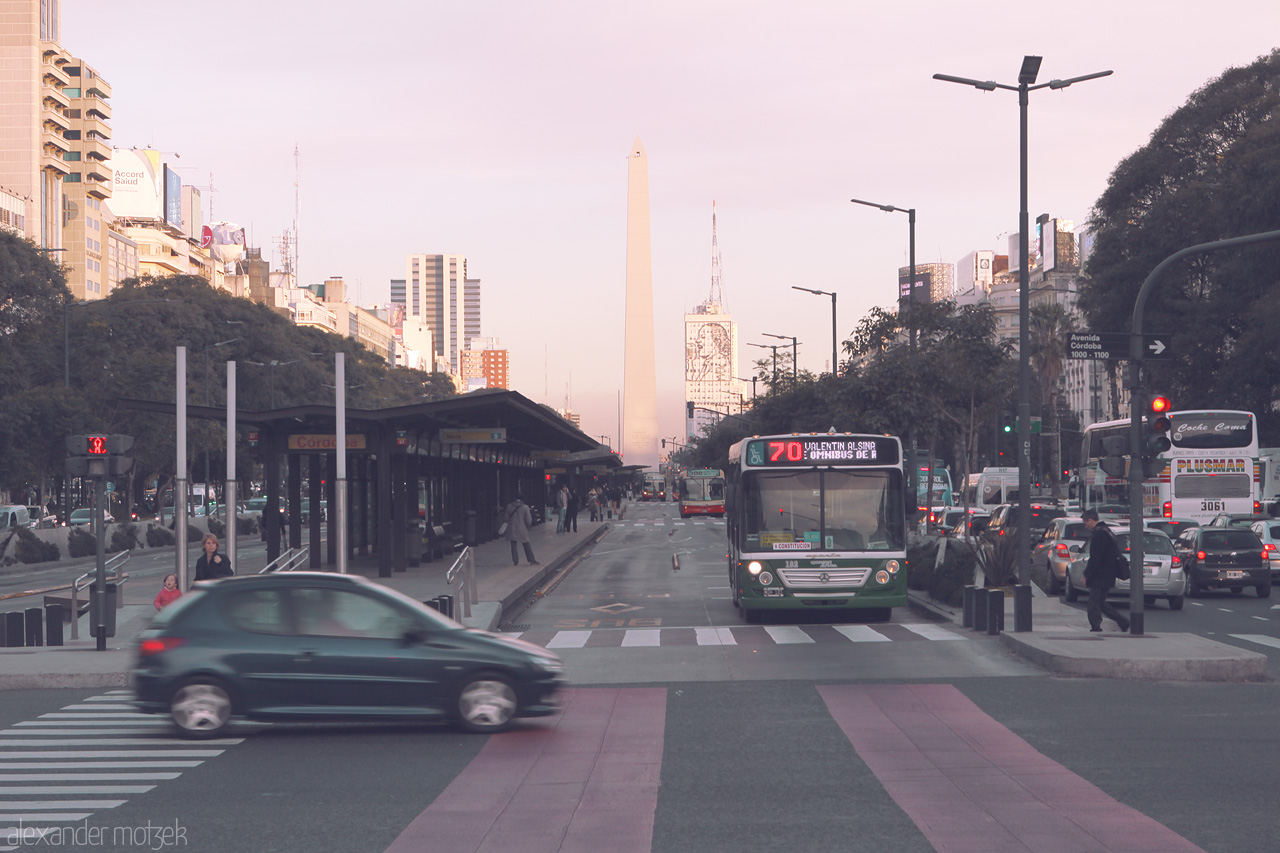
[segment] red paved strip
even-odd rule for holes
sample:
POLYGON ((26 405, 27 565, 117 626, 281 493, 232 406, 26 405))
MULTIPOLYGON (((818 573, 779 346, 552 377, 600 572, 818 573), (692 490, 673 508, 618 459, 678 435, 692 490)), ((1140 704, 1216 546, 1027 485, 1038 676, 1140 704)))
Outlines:
POLYGON ((1070 853, 1081 851, 1123 851, 1127 853, 1170 853, 1201 849, 1142 813, 1122 804, 1076 774, 1043 755, 983 711, 950 684, 921 685, 847 685, 818 687, 834 719, 886 790, 939 851, 1070 853))
POLYGON ((600 853, 647 853, 651 847, 664 741, 666 694, 665 688, 578 688, 565 691, 563 712, 554 718, 523 723, 524 728, 491 737, 477 756, 429 807, 413 820, 388 849, 388 853, 511 853, 600 853))

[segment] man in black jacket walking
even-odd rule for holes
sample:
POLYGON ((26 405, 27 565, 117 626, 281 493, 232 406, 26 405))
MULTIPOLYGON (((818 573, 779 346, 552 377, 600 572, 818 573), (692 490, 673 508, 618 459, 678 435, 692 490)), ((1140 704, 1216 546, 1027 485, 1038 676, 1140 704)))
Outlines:
POLYGON ((1129 631, 1129 620, 1107 601, 1107 594, 1116 584, 1116 563, 1120 554, 1117 540, 1106 524, 1100 521, 1097 512, 1087 508, 1082 514, 1083 523, 1092 533, 1088 544, 1089 556, 1084 573, 1084 578, 1089 591, 1087 615, 1092 633, 1102 631, 1102 619, 1103 615, 1117 622, 1121 632, 1129 631))

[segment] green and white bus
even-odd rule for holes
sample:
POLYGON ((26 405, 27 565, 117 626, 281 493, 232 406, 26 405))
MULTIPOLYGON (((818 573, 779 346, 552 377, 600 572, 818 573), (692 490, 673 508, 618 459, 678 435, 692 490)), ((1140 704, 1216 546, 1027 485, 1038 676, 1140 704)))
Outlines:
POLYGON ((906 508, 915 496, 909 494, 900 439, 885 435, 814 433, 745 438, 730 448, 726 492, 726 513, 729 553, 729 578, 735 604, 746 622, 758 622, 765 611, 812 611, 819 608, 859 608, 870 621, 888 621, 892 608, 907 605, 906 508))

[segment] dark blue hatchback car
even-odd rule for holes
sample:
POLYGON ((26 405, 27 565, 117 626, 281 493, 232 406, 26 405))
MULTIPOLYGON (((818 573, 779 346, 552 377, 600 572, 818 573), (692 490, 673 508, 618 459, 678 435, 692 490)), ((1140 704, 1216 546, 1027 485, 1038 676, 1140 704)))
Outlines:
POLYGON ((139 638, 132 680, 140 711, 168 715, 181 734, 198 739, 222 735, 233 715, 253 719, 354 719, 451 720, 473 733, 504 731, 516 717, 549 715, 557 711, 556 694, 562 685, 562 663, 551 651, 527 642, 464 626, 396 591, 355 576, 311 571, 225 578, 196 584, 189 592, 159 612, 139 638))

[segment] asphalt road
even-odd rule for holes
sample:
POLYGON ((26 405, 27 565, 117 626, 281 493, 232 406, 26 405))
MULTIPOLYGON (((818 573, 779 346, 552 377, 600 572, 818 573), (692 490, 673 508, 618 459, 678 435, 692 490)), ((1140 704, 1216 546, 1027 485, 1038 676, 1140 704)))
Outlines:
MULTIPOLYGON (((1204 851, 1251 853, 1274 850, 1280 822, 1275 806, 1274 773, 1280 738, 1280 684, 1155 683, 1052 678, 1007 655, 989 638, 934 625, 902 610, 886 625, 864 624, 853 613, 822 621, 743 625, 729 599, 721 536, 716 524, 679 523, 670 504, 640 505, 531 607, 509 616, 529 637, 559 644, 573 685, 565 715, 523 723, 511 734, 488 738, 461 734, 448 727, 369 724, 240 724, 227 741, 171 742, 161 720, 128 716, 126 693, 82 690, 6 691, 0 710, 0 814, 14 815, 82 801, 85 827, 132 832, 118 844, 105 837, 95 850, 166 849, 166 837, 190 851, 380 851, 460 849, 448 829, 487 820, 483 807, 487 789, 520 775, 520 756, 550 729, 560 758, 528 776, 554 799, 521 805, 517 795, 489 843, 499 850, 556 850, 562 839, 541 828, 556 813, 609 816, 610 785, 551 784, 581 759, 600 769, 618 749, 636 748, 636 730, 656 719, 626 713, 634 696, 660 694, 660 726, 650 769, 627 770, 626 781, 652 773, 654 805, 647 827, 653 851, 927 851, 937 849, 902 790, 913 776, 886 777, 878 766, 892 735, 871 725, 871 747, 850 735, 848 725, 864 719, 837 700, 842 691, 920 690, 945 700, 928 714, 913 704, 893 714, 922 746, 956 732, 938 707, 970 707, 980 726, 962 740, 998 762, 1003 738, 1017 738, 1045 760, 1204 851), (452 795, 475 810, 453 808, 409 848, 396 840, 452 795), (575 709, 604 695, 615 704, 604 723, 585 725, 575 709)), ((1218 596, 1192 601, 1182 613, 1148 610, 1148 631, 1193 627, 1218 636, 1269 631, 1272 617, 1266 600, 1218 596)), ((596 829, 613 840, 588 849, 634 849, 635 828, 620 819, 596 829)), ((980 835, 975 849, 998 850, 999 827, 990 827, 991 845, 980 835)))

